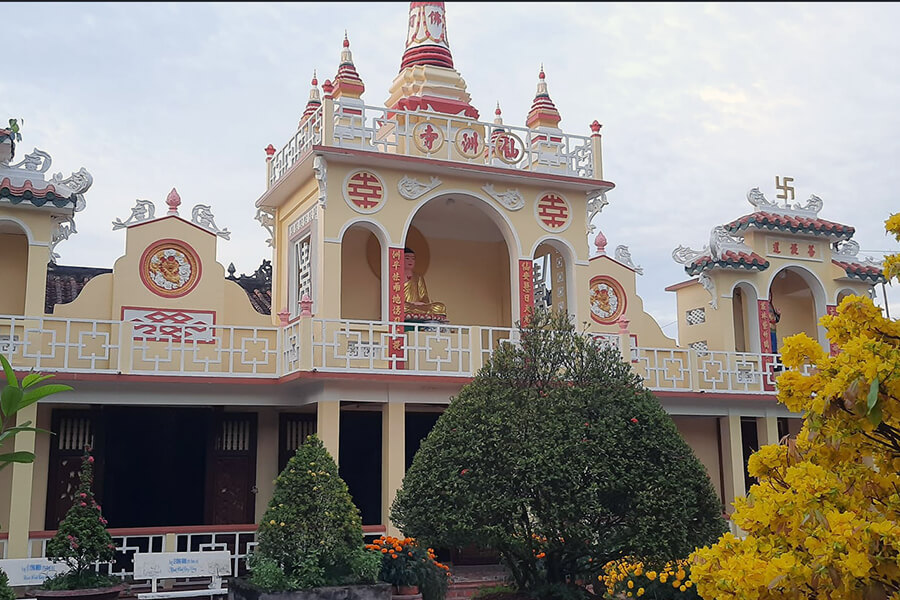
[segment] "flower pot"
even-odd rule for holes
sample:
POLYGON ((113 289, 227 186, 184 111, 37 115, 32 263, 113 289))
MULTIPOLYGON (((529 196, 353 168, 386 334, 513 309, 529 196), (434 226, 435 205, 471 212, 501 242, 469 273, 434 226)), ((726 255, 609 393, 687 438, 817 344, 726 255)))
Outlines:
POLYGON ((114 600, 119 597, 121 591, 125 588, 125 584, 119 584, 114 586, 98 588, 67 590, 52 590, 34 589, 30 591, 30 597, 43 600, 114 600))
POLYGON ((395 588, 395 593, 392 595, 410 596, 419 594, 419 590, 418 586, 414 585, 396 585, 395 588))

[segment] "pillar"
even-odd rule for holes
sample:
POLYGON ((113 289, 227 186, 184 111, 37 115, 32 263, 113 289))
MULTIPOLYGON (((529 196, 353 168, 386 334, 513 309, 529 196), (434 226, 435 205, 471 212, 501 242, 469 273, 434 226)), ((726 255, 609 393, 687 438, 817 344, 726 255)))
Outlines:
POLYGON ((317 435, 326 449, 331 455, 339 466, 339 440, 340 418, 340 401, 334 401, 322 401, 317 404, 317 435))
POLYGON ((731 514, 733 508, 732 504, 735 498, 746 496, 744 476, 744 471, 740 414, 730 413, 725 417, 720 417, 720 429, 722 453, 722 470, 724 478, 724 496, 725 512, 731 514))
POLYGON ((259 522, 268 505, 274 492, 274 479, 278 476, 279 442, 279 414, 271 409, 264 409, 257 412, 258 426, 256 462, 256 479, 255 486, 257 490, 255 498, 255 522, 259 522))
POLYGON ((382 424, 382 512, 381 523, 386 527, 386 535, 399 537, 400 531, 391 523, 390 516, 391 506, 402 483, 405 472, 405 404, 401 402, 389 402, 383 405, 382 424))
MULTIPOLYGON (((28 558, 28 543, 31 514, 33 476, 33 463, 13 463, 11 467, 12 471, 12 492, 10 500, 9 529, 7 552, 7 558, 28 558)), ((24 432, 16 435, 14 439, 14 452, 35 452, 35 434, 31 432, 24 432)), ((33 427, 37 420, 37 402, 17 412, 17 425, 22 426, 26 421, 30 421, 33 427)))
POLYGON ((779 442, 778 433, 777 417, 768 415, 756 419, 757 430, 759 446, 776 444, 779 442))

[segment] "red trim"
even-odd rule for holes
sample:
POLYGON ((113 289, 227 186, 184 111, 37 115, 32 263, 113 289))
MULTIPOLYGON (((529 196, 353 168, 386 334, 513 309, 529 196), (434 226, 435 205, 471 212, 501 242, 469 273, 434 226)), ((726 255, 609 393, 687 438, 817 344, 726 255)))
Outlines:
POLYGON ((358 381, 362 380, 378 382, 407 382, 416 384, 431 383, 459 385, 464 385, 472 381, 475 377, 469 376, 437 375, 433 376, 423 375, 404 375, 388 373, 341 373, 333 372, 301 371, 282 377, 277 381, 281 384, 300 379, 319 380, 347 380, 358 381))
POLYGON ((428 65, 453 69, 454 66, 451 51, 447 48, 439 45, 423 44, 406 49, 403 56, 400 67, 401 71, 409 67, 420 65, 428 65))
POLYGON ((165 215, 165 216, 151 220, 143 221, 128 226, 128 229, 161 222, 166 219, 176 219, 187 225, 189 225, 209 235, 216 237, 216 234, 204 228, 177 215, 165 215))
POLYGON ((470 118, 475 119, 479 119, 479 113, 477 109, 465 102, 458 100, 437 97, 426 95, 420 96, 410 96, 399 99, 394 106, 389 108, 411 111, 430 110, 446 114, 457 116, 461 113, 470 118))
POLYGON ((36 189, 30 180, 26 180, 22 186, 13 186, 9 177, 5 177, 0 182, 0 187, 4 187, 8 188, 11 194, 18 196, 23 194, 27 191, 32 193, 32 197, 45 198, 48 193, 53 193, 54 197, 69 201, 69 197, 59 194, 53 185, 49 184, 45 187, 40 189, 36 189))
POLYGON ((192 291, 198 284, 202 276, 202 263, 196 250, 186 242, 171 238, 156 241, 147 247, 142 254, 138 266, 140 279, 147 289, 158 296, 169 299, 183 297, 192 291), (190 273, 193 281, 189 280, 185 286, 169 292, 165 290, 159 290, 157 285, 148 278, 149 261, 151 256, 164 246, 172 246, 186 254, 189 261, 195 263, 191 266, 196 268, 196 272, 190 273))
MULTIPOLYGON (((157 535, 169 533, 180 534, 215 533, 228 533, 256 531, 258 527, 254 522, 250 524, 206 525, 186 526, 122 528, 110 528, 106 530, 113 536, 126 536, 157 535)), ((58 532, 55 530, 38 530, 29 532, 29 539, 50 539, 58 532)))
POLYGON ((717 402, 723 400, 777 402, 774 389, 752 394, 736 393, 725 393, 713 391, 680 391, 650 390, 652 394, 661 400, 669 398, 674 399, 678 398, 695 399, 699 399, 717 402))
MULTIPOLYGON (((155 307, 148 307, 126 306, 122 305, 120 315, 120 320, 125 323, 124 313, 126 309, 169 312, 174 311, 212 314, 212 323, 209 325, 205 324, 201 325, 193 324, 190 326, 199 327, 207 327, 213 330, 213 337, 209 340, 184 340, 183 336, 177 340, 170 338, 148 338, 141 335, 138 339, 154 342, 162 341, 165 342, 170 341, 209 344, 216 342, 215 336, 216 324, 216 311, 197 309, 184 309, 174 308, 170 309, 155 307)), ((132 320, 127 322, 145 325, 179 325, 186 328, 190 324, 170 323, 152 323, 132 320)), ((133 334, 132 339, 137 339, 133 334)))
MULTIPOLYGON (((615 188, 615 183, 604 180, 591 179, 514 169, 449 161, 440 159, 398 155, 374 151, 367 151, 330 146, 314 145, 308 152, 312 153, 321 152, 325 154, 342 154, 350 156, 372 156, 383 157, 390 160, 399 160, 430 165, 434 167, 436 171, 444 168, 465 169, 488 174, 502 174, 542 180, 575 184, 586 189, 605 188, 605 192, 615 188)), ((285 178, 284 174, 276 186, 285 178)), ((298 161, 292 168, 297 166, 302 161, 298 161)))

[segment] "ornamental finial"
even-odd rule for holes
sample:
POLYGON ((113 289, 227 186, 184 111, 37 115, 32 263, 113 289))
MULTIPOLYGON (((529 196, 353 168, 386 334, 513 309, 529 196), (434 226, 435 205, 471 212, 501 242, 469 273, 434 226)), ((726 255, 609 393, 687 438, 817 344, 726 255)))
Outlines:
POLYGON ((174 187, 167 196, 166 203, 169 207, 167 215, 171 215, 178 216, 178 208, 181 203, 181 198, 174 187))

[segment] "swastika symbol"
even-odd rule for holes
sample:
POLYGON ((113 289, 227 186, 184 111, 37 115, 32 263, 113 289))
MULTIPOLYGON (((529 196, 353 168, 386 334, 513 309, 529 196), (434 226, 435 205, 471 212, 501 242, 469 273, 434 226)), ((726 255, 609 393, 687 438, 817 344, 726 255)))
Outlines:
POLYGON ((780 191, 776 197, 783 200, 795 200, 794 187, 789 185, 794 179, 791 177, 784 177, 776 176, 776 188, 780 191), (790 198, 788 198, 788 194, 790 194, 790 198))
POLYGON ((371 173, 367 172, 359 172, 350 177, 347 184, 347 196, 355 205, 363 209, 370 209, 375 207, 380 203, 384 196, 384 192, 383 187, 379 179, 371 173))
POLYGON ((556 194, 546 194, 538 201, 537 208, 537 214, 539 219, 549 228, 556 229, 566 225, 569 218, 569 207, 565 200, 556 194))

